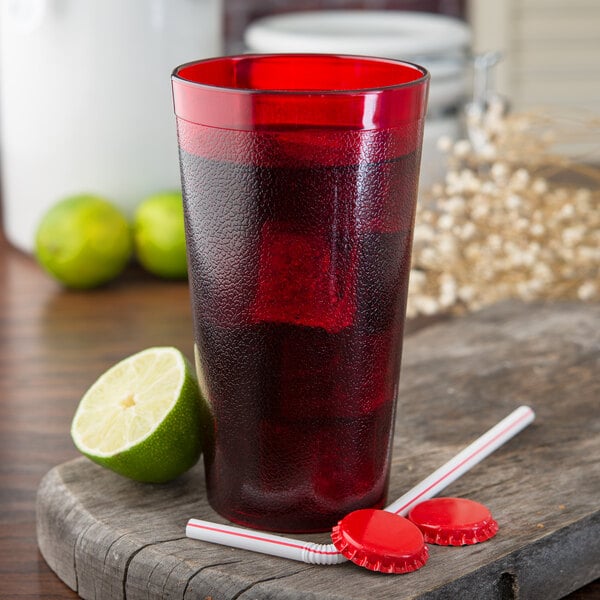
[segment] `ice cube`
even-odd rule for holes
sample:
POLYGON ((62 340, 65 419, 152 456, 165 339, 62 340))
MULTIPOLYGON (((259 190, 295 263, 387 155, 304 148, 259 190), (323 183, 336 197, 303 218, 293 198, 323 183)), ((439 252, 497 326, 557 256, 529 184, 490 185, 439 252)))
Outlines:
POLYGON ((412 229, 417 193, 419 157, 414 153, 390 160, 359 164, 356 178, 357 199, 356 203, 357 225, 359 232, 373 232, 388 233, 412 229))
POLYGON ((277 359, 272 368, 278 373, 278 386, 276 392, 270 399, 268 411, 276 418, 286 422, 325 423, 332 420, 362 417, 376 410, 384 404, 393 404, 398 374, 397 360, 399 349, 393 345, 398 341, 387 333, 379 334, 365 334, 349 328, 339 333, 331 334, 322 329, 279 325, 277 338, 277 359))
POLYGON ((318 461, 314 468, 312 484, 315 496, 324 507, 337 507, 343 501, 347 512, 360 507, 378 505, 382 503, 386 494, 388 465, 392 435, 391 421, 393 414, 391 407, 382 407, 382 409, 366 417, 336 422, 326 435, 312 441, 318 461))
POLYGON ((252 311, 254 322, 286 323, 311 327, 320 327, 330 332, 338 332, 352 324, 355 310, 356 263, 357 247, 338 232, 331 236, 313 231, 309 233, 299 230, 297 224, 283 221, 267 221, 262 228, 260 239, 260 252, 257 290, 252 311))
POLYGON ((410 231, 400 231, 393 233, 365 233, 360 236, 360 245, 358 257, 357 296, 357 321, 360 330, 372 333, 395 329, 403 321, 411 253, 411 240, 410 231))
POLYGON ((338 381, 343 375, 342 366, 344 347, 348 339, 347 330, 339 333, 330 333, 321 328, 314 328, 286 325, 278 325, 278 352, 277 371, 279 375, 279 386, 277 395, 273 398, 272 413, 278 418, 287 422, 314 422, 336 417, 342 408, 334 405, 338 381))
POLYGON ((335 389, 330 402, 337 407, 337 416, 347 418, 365 417, 386 406, 393 406, 394 402, 399 374, 399 365, 400 341, 392 333, 368 334, 357 332, 350 337, 344 349, 343 365, 337 375, 335 389))

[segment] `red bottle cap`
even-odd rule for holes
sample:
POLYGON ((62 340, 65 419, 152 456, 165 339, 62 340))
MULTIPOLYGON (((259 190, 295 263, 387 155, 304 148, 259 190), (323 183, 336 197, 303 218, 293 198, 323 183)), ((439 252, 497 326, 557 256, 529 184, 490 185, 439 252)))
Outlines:
POLYGON ((499 528, 497 523, 493 518, 488 508, 477 502, 462 498, 434 498, 423 502, 415 506, 409 513, 408 517, 422 532, 426 542, 442 545, 462 546, 486 541, 495 535, 499 528))
POLYGON ((371 570, 387 573, 405 573, 421 568, 427 562, 428 554, 421 531, 407 519, 393 513, 372 509, 361 509, 353 512, 346 516, 333 528, 331 536, 336 549, 354 563, 371 570))

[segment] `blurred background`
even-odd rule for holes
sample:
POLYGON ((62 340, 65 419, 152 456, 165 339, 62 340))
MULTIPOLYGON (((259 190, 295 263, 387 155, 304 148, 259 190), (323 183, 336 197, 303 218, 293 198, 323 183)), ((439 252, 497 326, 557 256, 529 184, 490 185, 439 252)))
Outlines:
MULTIPOLYGON (((502 2, 479 0, 127 0, 0 0, 0 144, 3 228, 10 244, 27 253, 32 253, 36 229, 44 213, 59 200, 74 194, 93 193, 111 200, 129 217, 144 197, 179 187, 179 172, 169 76, 175 65, 202 57, 243 52, 327 51, 386 56, 422 63, 433 73, 423 153, 421 187, 423 194, 449 177, 448 155, 456 141, 465 138, 471 146, 458 146, 464 159, 470 149, 486 160, 497 159, 498 142, 507 143, 506 115, 530 114, 527 126, 549 128, 539 140, 560 145, 562 155, 586 164, 599 163, 597 135, 600 89, 600 3, 596 0, 506 0, 502 2)), ((545 159, 539 145, 530 154, 538 159, 534 171, 545 159)))
POLYGON ((243 38, 246 27, 252 22, 268 15, 299 11, 332 10, 391 10, 414 11, 441 14, 467 20, 469 0, 315 0, 225 0, 225 45, 228 52, 235 53, 244 50, 243 38))
POLYGON ((503 52, 503 59, 497 68, 496 79, 498 91, 508 96, 516 108, 543 104, 582 105, 592 109, 600 106, 600 67, 597 58, 600 54, 600 4, 595 0, 504 0, 500 2, 485 0, 281 0, 225 0, 225 26, 226 48, 230 53, 243 50, 243 32, 250 22, 269 14, 300 10, 337 9, 396 10, 432 12, 462 19, 471 27, 473 35, 473 51, 478 52, 494 50, 503 52))

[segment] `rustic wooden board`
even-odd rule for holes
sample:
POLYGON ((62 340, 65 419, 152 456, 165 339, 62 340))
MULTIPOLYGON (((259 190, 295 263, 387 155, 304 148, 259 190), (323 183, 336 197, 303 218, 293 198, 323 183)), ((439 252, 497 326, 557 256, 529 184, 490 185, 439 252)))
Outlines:
MULTIPOLYGON (((493 541, 465 548, 431 547, 431 558, 424 568, 408 575, 382 575, 349 564, 318 567, 186 539, 183 530, 189 516, 225 522, 207 506, 201 465, 171 484, 149 485, 132 482, 103 469, 82 458, 57 466, 46 475, 38 489, 37 520, 38 545, 46 561, 62 580, 86 600, 192 598, 207 600, 236 599, 429 599, 464 598, 548 600, 561 597, 600 576, 600 423, 598 417, 600 390, 600 306, 572 303, 541 305, 504 303, 473 315, 432 326, 406 339, 390 498, 395 499, 520 404, 530 404, 538 413, 535 423, 447 489, 445 494, 469 497, 487 504, 502 527, 493 541)), ((298 537, 328 543, 326 534, 298 537)))

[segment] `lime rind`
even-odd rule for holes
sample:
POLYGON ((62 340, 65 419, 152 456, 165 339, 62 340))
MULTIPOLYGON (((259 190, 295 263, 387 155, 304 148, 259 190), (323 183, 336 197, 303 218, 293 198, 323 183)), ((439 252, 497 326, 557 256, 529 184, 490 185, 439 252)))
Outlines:
POLYGON ((187 262, 182 195, 180 191, 170 191, 153 195, 142 201, 135 211, 133 222, 133 233, 135 253, 140 264, 149 272, 167 279, 185 279, 187 275, 187 262))
POLYGON ((37 229, 35 239, 35 255, 40 265, 53 277, 68 287, 76 289, 86 289, 105 284, 121 273, 129 262, 133 251, 133 242, 130 224, 123 212, 106 199, 90 194, 85 194, 67 198, 57 203, 46 212, 37 229))

